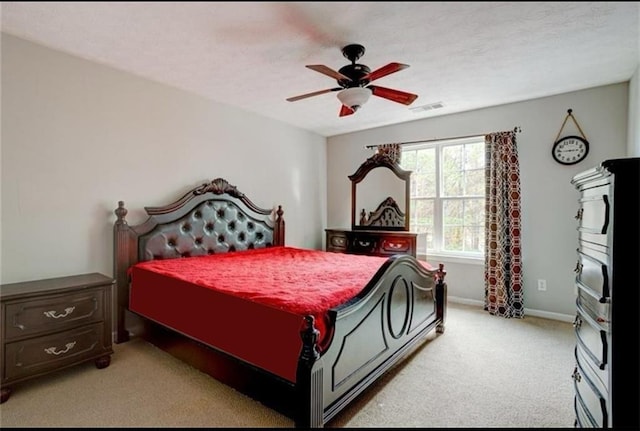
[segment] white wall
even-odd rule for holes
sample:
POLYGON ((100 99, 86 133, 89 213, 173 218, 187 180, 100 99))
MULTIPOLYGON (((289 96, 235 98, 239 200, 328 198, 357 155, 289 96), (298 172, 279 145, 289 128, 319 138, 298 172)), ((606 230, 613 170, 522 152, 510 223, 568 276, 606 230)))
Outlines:
MULTIPOLYGON (((575 314, 575 300, 573 284, 576 255, 576 229, 577 193, 570 182, 573 175, 596 165, 605 159, 625 157, 627 149, 627 132, 629 83, 622 83, 480 110, 436 117, 355 133, 331 137, 327 144, 327 220, 329 228, 350 228, 350 182, 348 178, 372 152, 366 145, 470 135, 521 128, 517 138, 520 161, 522 202, 522 247, 524 294, 524 305, 527 310, 542 311, 549 317, 567 317, 575 314), (577 165, 565 166, 554 162, 551 156, 551 149, 569 108, 574 115, 590 143, 590 152, 586 159, 577 165), (547 292, 537 291, 537 279, 547 279, 547 292)), ((445 262, 450 296, 481 303, 484 293, 483 266, 451 262, 431 256, 431 263, 445 262)), ((579 133, 573 122, 568 120, 561 136, 579 133)))
POLYGON ((2 190, 1 283, 7 283, 96 271, 112 275, 112 229, 118 200, 123 200, 129 210, 127 218, 130 224, 141 223, 146 217, 142 207, 169 204, 191 188, 218 177, 225 178, 261 207, 284 206, 287 245, 315 248, 322 247, 322 229, 326 224, 326 141, 324 137, 217 103, 195 95, 49 49, 2 33, 2 135, 1 170, 2 190))

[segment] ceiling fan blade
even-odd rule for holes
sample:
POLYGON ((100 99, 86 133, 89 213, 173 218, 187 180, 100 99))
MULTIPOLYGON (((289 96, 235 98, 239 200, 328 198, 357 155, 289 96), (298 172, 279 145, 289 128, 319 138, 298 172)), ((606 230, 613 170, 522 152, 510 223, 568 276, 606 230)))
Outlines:
POLYGON ((292 97, 286 99, 286 100, 291 102, 322 94, 324 94, 330 92, 342 90, 342 88, 340 87, 335 87, 337 88, 333 88, 321 90, 305 94, 292 97))
POLYGON ((418 95, 397 90, 383 87, 370 85, 366 87, 372 90, 372 94, 376 96, 380 97, 399 103, 406 105, 409 105, 418 98, 418 95))
POLYGON ((306 67, 313 70, 331 77, 337 80, 344 80, 351 81, 350 78, 324 65, 306 65, 306 67))
POLYGON ((400 71, 409 67, 410 65, 393 62, 373 71, 366 75, 361 79, 365 80, 369 80, 370 82, 390 74, 400 71))
POLYGON ((345 105, 342 105, 341 108, 339 115, 339 117, 342 117, 354 114, 355 112, 355 110, 345 105))

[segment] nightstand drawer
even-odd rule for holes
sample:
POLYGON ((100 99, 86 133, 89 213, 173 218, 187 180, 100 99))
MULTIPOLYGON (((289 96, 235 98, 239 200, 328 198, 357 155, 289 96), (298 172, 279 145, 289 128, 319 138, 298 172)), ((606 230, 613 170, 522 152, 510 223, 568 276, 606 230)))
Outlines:
POLYGON ((8 302, 5 307, 4 329, 5 333, 5 341, 9 341, 14 338, 61 330, 70 327, 74 327, 104 320, 104 287, 70 294, 63 294, 47 296, 40 299, 25 300, 18 302, 8 302))
POLYGON ((104 336, 105 334, 103 322, 41 337, 28 339, 6 344, 4 361, 5 379, 15 379, 25 376, 31 376, 56 369, 83 361, 96 358, 106 353, 111 353, 111 348, 105 342, 104 336))

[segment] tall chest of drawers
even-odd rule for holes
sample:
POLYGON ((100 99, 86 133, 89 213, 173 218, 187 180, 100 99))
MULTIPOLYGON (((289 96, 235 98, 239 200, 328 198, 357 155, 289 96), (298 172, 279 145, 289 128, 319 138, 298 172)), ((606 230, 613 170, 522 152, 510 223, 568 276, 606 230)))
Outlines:
POLYGON ((8 400, 14 384, 87 361, 94 360, 97 368, 106 368, 110 363, 112 351, 112 315, 111 299, 114 280, 102 274, 92 273, 64 277, 1 285, 0 290, 2 327, 0 331, 1 387, 0 403, 8 400))
POLYGON ((576 216, 578 237, 575 285, 577 294, 574 326, 576 335, 575 356, 575 367, 573 371, 575 422, 576 427, 619 428, 640 429, 640 357, 639 353, 640 337, 640 158, 606 160, 596 167, 575 175, 571 182, 579 192, 578 207, 576 216))

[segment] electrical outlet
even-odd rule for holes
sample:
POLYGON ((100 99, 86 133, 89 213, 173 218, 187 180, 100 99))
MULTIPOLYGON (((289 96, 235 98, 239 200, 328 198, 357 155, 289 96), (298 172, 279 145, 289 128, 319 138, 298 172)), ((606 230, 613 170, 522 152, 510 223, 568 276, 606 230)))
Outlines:
POLYGON ((546 280, 542 279, 538 279, 538 290, 541 291, 546 291, 547 289, 547 284, 546 280))

